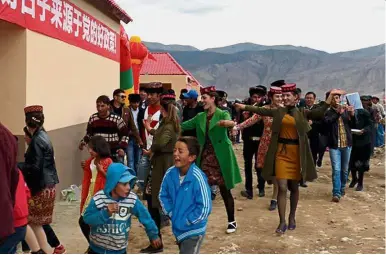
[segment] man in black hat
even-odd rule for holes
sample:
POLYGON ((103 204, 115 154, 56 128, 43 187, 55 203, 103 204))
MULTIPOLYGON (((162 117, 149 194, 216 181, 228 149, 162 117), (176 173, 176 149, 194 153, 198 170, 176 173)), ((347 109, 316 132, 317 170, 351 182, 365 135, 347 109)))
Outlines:
MULTIPOLYGON (((251 126, 242 130, 243 147, 243 151, 245 175, 245 190, 241 192, 242 196, 252 200, 253 196, 253 185, 252 164, 252 160, 258 149, 260 141, 263 131, 264 127, 264 123, 262 121, 258 121, 258 122, 251 126)), ((250 97, 243 103, 249 105, 254 105, 259 106, 263 105, 267 91, 267 87, 260 85, 255 87, 250 88, 249 91, 250 97)), ((265 181, 262 176, 262 169, 256 169, 258 179, 258 183, 259 197, 265 196, 265 181)), ((242 111, 240 114, 240 123, 241 123, 249 118, 254 114, 246 111, 242 111)), ((256 155, 255 158, 256 161, 256 155)))
POLYGON ((286 84, 285 81, 286 80, 279 80, 275 81, 271 83, 271 87, 280 87, 286 84))

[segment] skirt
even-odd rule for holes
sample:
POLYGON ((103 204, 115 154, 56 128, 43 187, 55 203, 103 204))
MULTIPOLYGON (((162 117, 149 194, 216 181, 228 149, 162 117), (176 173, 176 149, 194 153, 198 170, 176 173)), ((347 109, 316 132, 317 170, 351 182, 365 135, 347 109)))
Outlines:
POLYGON ((299 145, 292 145, 279 143, 277 154, 276 152, 275 171, 276 179, 297 180, 298 182, 301 178, 300 168, 300 164, 299 145))
POLYGON ((38 225, 47 225, 52 223, 53 212, 55 203, 56 191, 55 186, 50 188, 46 188, 30 198, 28 202, 29 204, 29 214, 28 218, 29 224, 38 225))
POLYGON ((220 185, 225 185, 225 182, 223 178, 218 160, 215 154, 214 148, 213 147, 211 143, 208 143, 205 149, 203 150, 201 160, 201 168, 202 170, 206 175, 208 179, 208 182, 210 186, 217 185, 222 186, 220 185))
POLYGON ((368 144, 363 146, 357 147, 352 147, 352 149, 350 157, 349 169, 352 170, 356 171, 363 172, 369 171, 370 167, 371 149, 371 143, 368 144))

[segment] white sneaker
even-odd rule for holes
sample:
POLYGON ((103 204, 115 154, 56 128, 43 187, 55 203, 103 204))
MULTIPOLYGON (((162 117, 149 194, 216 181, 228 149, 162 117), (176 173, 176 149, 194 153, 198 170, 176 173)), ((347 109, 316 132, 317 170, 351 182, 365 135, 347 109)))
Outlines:
POLYGON ((230 234, 236 232, 237 226, 237 222, 235 221, 231 222, 229 222, 228 225, 226 232, 228 234, 230 234))

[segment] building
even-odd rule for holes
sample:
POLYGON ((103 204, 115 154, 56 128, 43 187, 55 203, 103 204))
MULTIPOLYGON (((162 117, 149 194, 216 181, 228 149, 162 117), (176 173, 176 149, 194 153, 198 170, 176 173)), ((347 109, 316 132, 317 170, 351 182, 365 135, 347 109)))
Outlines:
MULTIPOLYGON (((44 126, 52 141, 55 151, 55 156, 60 182, 59 189, 67 188, 71 184, 80 184, 83 175, 80 165, 81 160, 88 156, 87 150, 80 152, 78 148, 79 142, 84 135, 89 116, 96 111, 95 101, 98 96, 105 94, 111 97, 114 89, 119 88, 120 66, 119 42, 120 20, 126 23, 130 22, 131 18, 111 0, 50 0, 46 1, 0 0, 0 78, 1 89, 0 98, 0 121, 19 137, 23 138, 24 116, 23 107, 36 104, 44 106, 45 122, 44 126)), ((24 139, 19 139, 19 159, 23 160, 25 148, 24 139)))
POLYGON ((175 92, 178 97, 181 89, 187 88, 187 86, 190 86, 190 89, 193 89, 200 93, 200 83, 194 78, 192 74, 183 68, 169 53, 165 52, 161 52, 159 53, 150 53, 154 56, 155 60, 149 59, 150 58, 145 59, 140 75, 140 85, 152 82, 162 82, 165 89, 169 89, 172 88, 175 92))

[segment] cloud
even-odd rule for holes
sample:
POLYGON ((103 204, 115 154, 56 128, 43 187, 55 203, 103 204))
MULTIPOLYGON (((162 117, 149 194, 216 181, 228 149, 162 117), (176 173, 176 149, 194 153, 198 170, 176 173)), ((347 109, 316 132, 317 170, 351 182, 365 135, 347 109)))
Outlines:
POLYGON ((200 14, 207 14, 215 12, 221 11, 226 7, 224 6, 200 6, 198 7, 193 7, 189 8, 183 7, 178 9, 179 12, 185 14, 189 14, 193 15, 200 14))

